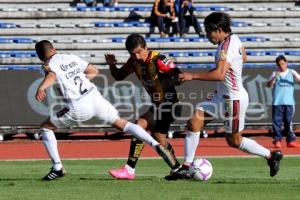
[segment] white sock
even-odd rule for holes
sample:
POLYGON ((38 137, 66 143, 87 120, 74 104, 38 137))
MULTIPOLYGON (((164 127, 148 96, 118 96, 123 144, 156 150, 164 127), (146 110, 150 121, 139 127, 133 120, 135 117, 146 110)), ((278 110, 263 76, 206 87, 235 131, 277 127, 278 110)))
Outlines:
POLYGON ((44 145, 48 153, 48 154, 52 161, 52 163, 54 170, 59 170, 63 167, 60 159, 59 152, 58 154, 57 141, 54 132, 51 130, 46 128, 42 128, 41 131, 41 133, 44 145))
POLYGON ((147 143, 153 147, 154 147, 160 144, 150 135, 141 127, 137 125, 130 122, 128 122, 125 126, 123 131, 128 133, 132 135, 140 140, 141 140, 147 143))
POLYGON ((190 131, 186 133, 185 140, 185 150, 184 161, 187 163, 191 163, 193 162, 196 150, 199 143, 200 137, 200 131, 198 132, 192 132, 190 131))
POLYGON ((255 141, 251 139, 243 137, 240 145, 239 149, 245 152, 256 155, 263 157, 268 158, 270 154, 270 150, 267 149, 259 144, 255 141))
POLYGON ((135 168, 130 167, 128 164, 125 164, 125 167, 129 173, 134 174, 135 172, 135 168))

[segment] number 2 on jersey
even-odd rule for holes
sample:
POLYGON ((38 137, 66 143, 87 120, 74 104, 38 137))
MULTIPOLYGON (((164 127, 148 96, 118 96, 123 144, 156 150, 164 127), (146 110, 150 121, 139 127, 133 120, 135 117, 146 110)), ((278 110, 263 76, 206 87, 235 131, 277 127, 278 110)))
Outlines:
POLYGON ((79 91, 81 95, 82 95, 87 92, 87 90, 85 87, 84 89, 82 88, 83 80, 78 76, 77 75, 74 79, 74 81, 75 85, 79 85, 79 91))

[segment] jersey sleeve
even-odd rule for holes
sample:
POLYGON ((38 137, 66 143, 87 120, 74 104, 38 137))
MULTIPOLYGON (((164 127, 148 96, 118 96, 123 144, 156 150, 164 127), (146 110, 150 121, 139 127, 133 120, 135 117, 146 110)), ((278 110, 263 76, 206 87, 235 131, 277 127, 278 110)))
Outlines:
POLYGON ((73 55, 74 61, 77 62, 78 65, 82 71, 85 71, 87 67, 89 64, 90 63, 84 60, 78 56, 77 55, 73 55))
POLYGON ((159 54, 156 61, 157 68, 159 71, 159 72, 163 73, 167 73, 175 69, 176 67, 176 66, 173 61, 174 60, 169 59, 164 55, 159 54))
POLYGON ((177 85, 181 84, 180 80, 179 79, 179 74, 182 73, 179 68, 178 69, 173 61, 173 60, 167 58, 166 56, 159 54, 157 59, 156 62, 157 69, 159 72, 159 73, 163 74, 164 79, 170 82, 171 84, 169 85, 177 85))
POLYGON ((291 71, 293 75, 296 79, 300 80, 300 76, 298 72, 293 69, 291 71))
POLYGON ((222 60, 226 60, 228 63, 232 64, 234 59, 241 56, 242 58, 242 44, 237 36, 230 36, 232 37, 227 37, 221 47, 219 55, 218 61, 222 60))
POLYGON ((276 71, 272 72, 271 76, 269 77, 268 81, 270 81, 276 76, 276 72, 274 72, 276 71))

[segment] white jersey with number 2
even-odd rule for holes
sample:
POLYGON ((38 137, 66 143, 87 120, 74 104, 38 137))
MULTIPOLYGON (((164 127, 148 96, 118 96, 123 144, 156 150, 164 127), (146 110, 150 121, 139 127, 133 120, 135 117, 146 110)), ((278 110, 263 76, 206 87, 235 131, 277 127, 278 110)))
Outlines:
POLYGON ((84 72, 86 69, 89 63, 85 61, 79 57, 75 55, 69 54, 55 54, 50 60, 48 64, 51 71, 52 71, 56 74, 57 80, 60 86, 61 91, 64 97, 67 101, 71 101, 79 99, 79 98, 93 87, 95 85, 87 79, 84 72))

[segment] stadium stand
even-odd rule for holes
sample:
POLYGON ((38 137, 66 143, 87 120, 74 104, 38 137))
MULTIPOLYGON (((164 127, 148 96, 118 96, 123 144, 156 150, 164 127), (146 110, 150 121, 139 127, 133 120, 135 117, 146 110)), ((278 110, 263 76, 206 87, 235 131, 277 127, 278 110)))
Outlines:
MULTIPOLYGON (((39 40, 46 39, 53 41, 58 49, 74 53, 85 58, 102 68, 106 68, 105 64, 104 53, 108 51, 117 55, 119 63, 123 63, 128 59, 128 54, 123 47, 126 36, 130 33, 139 33, 147 36, 148 47, 164 52, 173 58, 181 68, 195 68, 212 67, 214 52, 211 50, 215 47, 209 43, 206 38, 198 38, 193 30, 184 38, 175 37, 165 38, 160 38, 156 27, 154 33, 149 35, 149 23, 147 19, 150 15, 153 1, 145 0, 120 0, 117 7, 87 7, 83 4, 78 4, 76 8, 70 6, 71 0, 0 0, 0 66, 1 70, 25 69, 37 69, 40 63, 34 51, 34 43, 39 40)), ((213 11, 227 11, 233 18, 233 32, 238 33, 247 49, 248 59, 247 67, 274 67, 274 57, 280 54, 285 55, 293 67, 300 67, 300 7, 296 6, 293 0, 210 0, 205 1, 195 0, 196 14, 202 26, 204 16, 213 11)))

